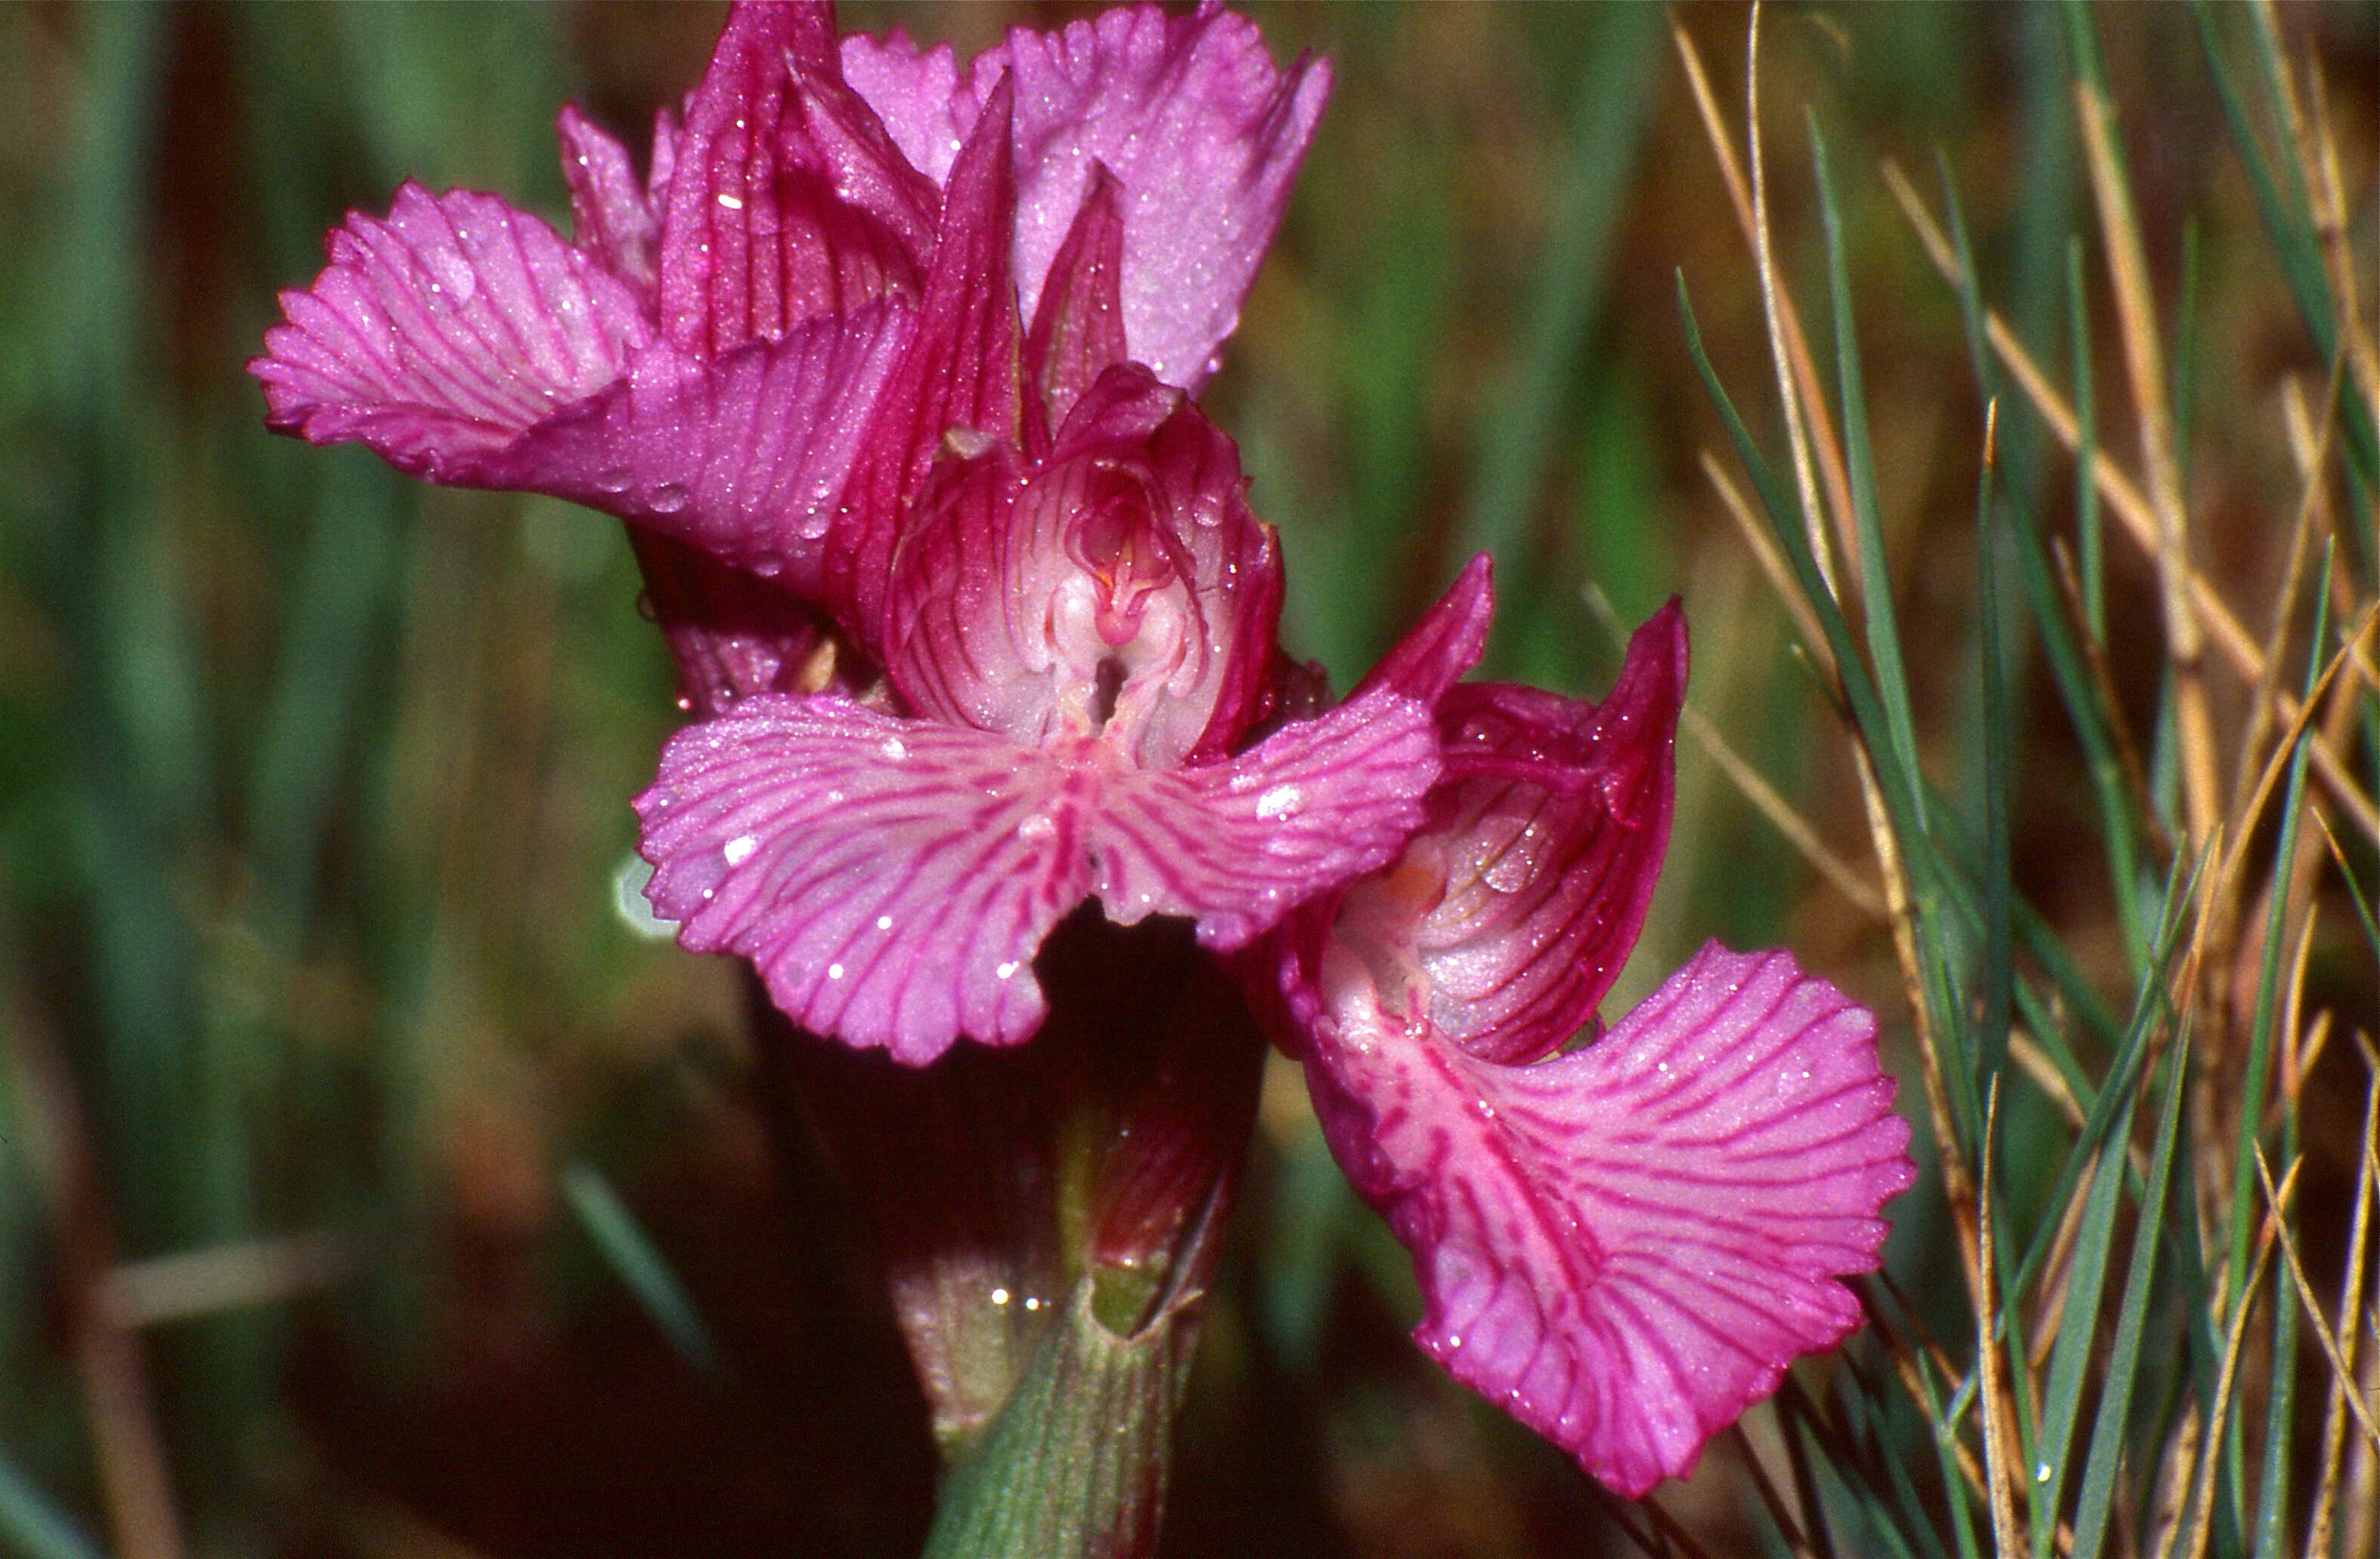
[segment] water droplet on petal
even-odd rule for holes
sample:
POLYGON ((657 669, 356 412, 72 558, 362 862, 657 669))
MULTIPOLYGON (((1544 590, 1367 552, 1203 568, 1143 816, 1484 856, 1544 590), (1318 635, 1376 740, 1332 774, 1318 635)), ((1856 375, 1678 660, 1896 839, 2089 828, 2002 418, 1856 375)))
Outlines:
POLYGON ((1040 842, 1051 838, 1055 832, 1054 821, 1045 813, 1037 813, 1023 822, 1018 828, 1019 836, 1028 841, 1040 842))
POLYGON ((997 979, 1003 980, 1013 978, 1021 966, 1017 961, 1005 961, 995 967, 994 973, 997 979))
POLYGON ((601 492, 611 494, 618 494, 625 492, 633 484, 634 473, 625 467, 608 468, 598 474, 594 480, 594 484, 601 492))
POLYGON ((753 559, 750 566, 753 572, 764 579, 773 579, 782 573, 784 567, 784 559, 780 555, 770 553, 762 553, 753 559))
POLYGON ((895 923, 890 915, 880 915, 876 921, 876 927, 880 932, 889 932, 895 923))
POLYGON ((743 834, 730 840, 722 846, 722 853, 728 866, 733 867, 740 865, 756 852, 758 846, 758 839, 752 834, 743 834))
POLYGON ((827 977, 830 980, 838 980, 844 977, 844 966, 839 962, 835 962, 829 965, 826 971, 827 977))
POLYGON ((1259 819, 1271 820, 1294 816, 1303 807, 1305 798, 1302 788, 1293 784, 1281 784, 1268 789, 1257 799, 1256 814, 1259 819))
POLYGON ((672 515, 683 511, 690 501, 686 488, 675 483, 664 483, 651 491, 647 496, 648 505, 656 514, 672 515))
POLYGON ((880 747, 880 753, 888 761, 898 762, 904 761, 908 755, 908 750, 904 741, 898 737, 886 737, 880 747))

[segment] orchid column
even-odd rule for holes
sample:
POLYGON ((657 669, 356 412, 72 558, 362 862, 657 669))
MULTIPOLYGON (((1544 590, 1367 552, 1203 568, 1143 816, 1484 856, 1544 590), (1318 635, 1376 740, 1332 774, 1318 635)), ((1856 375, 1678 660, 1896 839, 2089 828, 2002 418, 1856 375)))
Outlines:
POLYGON ((701 83, 655 130, 649 174, 572 109, 561 120, 574 239, 487 195, 401 189, 386 221, 354 214, 256 363, 275 426, 322 443, 354 439, 430 481, 556 493, 627 518, 690 715, 637 805, 654 905, 689 949, 747 958, 766 996, 760 1029, 810 1083, 813 1111, 880 1222, 897 1309, 952 1464, 935 1553, 1141 1553, 1154 1541, 1171 1410, 1252 1113, 1266 1035, 1305 1063, 1334 1153, 1416 1255, 1431 1351, 1625 1493, 1689 1469, 1703 1442, 1858 1318, 1837 1276, 1875 1265, 1881 1205, 1909 1175, 1868 1016, 1785 959, 1706 952, 1601 1042, 1566 1054, 1635 939, 1664 843, 1685 639, 1674 609, 1647 625, 1605 706, 1458 681, 1478 657, 1491 604, 1482 560, 1346 702, 1280 651, 1281 554, 1249 505, 1234 446, 1195 405, 1276 224, 1328 86, 1318 63, 1276 70, 1251 24, 1222 10, 1118 9, 1049 36, 1019 30, 962 70, 947 50, 837 34, 824 6, 739 5, 701 83))

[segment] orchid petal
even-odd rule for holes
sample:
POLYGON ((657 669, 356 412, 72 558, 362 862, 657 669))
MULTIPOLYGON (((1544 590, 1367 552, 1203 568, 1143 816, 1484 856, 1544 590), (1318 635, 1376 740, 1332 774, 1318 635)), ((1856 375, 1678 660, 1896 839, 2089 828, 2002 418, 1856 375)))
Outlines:
POLYGON ((657 868, 648 891, 660 913, 681 921, 680 942, 692 951, 734 951, 754 960, 776 1005, 797 1023, 860 1047, 883 1047, 909 1066, 930 1062, 962 1032, 990 1044, 1016 1043, 1037 1030, 1048 1005, 1029 966, 1045 934, 1089 892, 1091 871, 1081 839, 1084 786, 1037 756, 981 732, 887 716, 836 699, 761 695, 674 737, 663 751, 658 783, 637 800, 646 856, 657 868))
POLYGON ((385 222, 356 213, 329 238, 330 263, 310 289, 281 294, 286 323, 267 332, 266 353, 248 366, 266 389, 270 425, 322 444, 361 441, 405 471, 441 482, 488 485, 491 462, 525 430, 611 384, 651 335, 631 289, 540 221, 492 196, 462 190, 434 198, 410 181, 400 188, 385 222))
POLYGON ((1449 1037, 1488 1058, 1515 1063, 1548 1054, 1587 1022, 1632 949, 1653 895, 1670 827, 1674 785, 1671 749, 1687 672, 1682 619, 1673 603, 1637 631, 1614 689, 1599 707, 1584 705, 1531 688, 1473 685, 1453 688, 1438 707, 1448 759, 1448 818, 1426 834, 1443 873, 1444 893, 1411 932, 1434 1023, 1449 1037))
POLYGON ((813 600, 833 602, 826 583, 841 542, 833 529, 844 483, 864 445, 869 420, 911 335, 914 318, 906 306, 887 300, 842 317, 802 321, 775 341, 752 342, 708 361, 659 343, 636 355, 621 383, 590 402, 536 428, 478 477, 480 483, 549 493, 598 507, 689 542, 813 600))
POLYGON ((638 182, 626 150, 572 104, 563 107, 557 120, 563 174, 569 191, 574 221, 574 246, 630 286, 643 307, 651 308, 657 274, 656 248, 661 220, 644 187, 638 182))
POLYGON ((1025 359, 1026 375, 1040 393, 1030 408, 1043 411, 1050 421, 1058 424, 1103 371, 1128 359, 1120 292, 1123 232, 1118 185, 1104 167, 1095 167, 1091 186, 1052 264, 1028 335, 1025 359))
POLYGON ((845 311, 881 297, 913 297, 925 259, 919 245, 931 222, 933 190, 903 163, 862 101, 842 85, 830 7, 746 4, 734 9, 676 137, 660 241, 660 314, 664 334, 680 350, 709 357, 755 339, 773 339, 805 318, 845 311))
POLYGON ((838 698, 761 694, 674 737, 663 750, 657 784, 637 800, 655 908, 680 922, 684 946, 750 956, 780 1008, 807 1028, 922 1066, 962 1034, 1000 1045, 1029 1037, 1047 1009, 1029 963, 1057 920, 1095 892, 1119 921, 1161 912, 1194 917, 1208 946, 1235 947, 1276 921, 1305 895, 1379 863, 1401 844, 1436 768, 1435 737, 1420 707, 1388 695, 1279 734, 1229 766, 1157 773, 1119 770, 1094 752, 1025 749, 988 732, 882 714, 838 698))
POLYGON ((919 51, 903 36, 843 41, 844 70, 911 162, 939 181, 1003 71, 1014 73, 1018 192, 1015 269, 1026 314, 1030 317, 1099 164, 1112 172, 1123 192, 1123 310, 1130 354, 1167 383, 1195 393, 1206 381, 1288 201, 1289 189, 1329 91, 1328 65, 1311 58, 1277 71, 1254 24, 1212 4, 1180 17, 1143 5, 1111 9, 1046 36, 1019 29, 978 57, 962 83, 946 50, 919 51))
MULTIPOLYGON (((1314 1034, 1306 1068, 1328 1139, 1352 1179, 1413 1251, 1426 1309, 1415 1337, 1450 1372, 1567 1450, 1608 1486, 1631 1498, 1693 1468, 1706 1441, 1777 1386, 1792 1358, 1833 1346, 1860 1323, 1860 1304, 1837 1277, 1875 1269, 1885 1233, 1881 1205, 1913 1180, 1906 1124, 1890 1111, 1893 1082, 1876 1064, 1874 1018, 1780 953, 1738 956, 1712 944, 1595 1045, 1528 1066, 1506 1066, 1469 1054, 1416 1017, 1408 1028, 1342 988, 1314 1034)), ((1343 967, 1327 979, 1362 989, 1343 967)))
POLYGON ((1433 706, 1484 654, 1492 612, 1491 557, 1485 552, 1474 557, 1443 597, 1382 658, 1357 686, 1354 697, 1382 687, 1433 706))
POLYGON ((1421 800, 1439 771, 1436 742, 1422 707, 1390 693, 1378 693, 1312 720, 1290 724, 1229 763, 1134 772, 1112 782, 1107 797, 1104 834, 1122 842, 1103 854, 1097 891, 1111 918, 1129 924, 1152 912, 1194 917, 1201 944, 1225 953, 1242 947, 1306 899, 1390 860, 1421 816, 1421 800))
POLYGON ((925 280, 914 339, 882 397, 844 503, 836 595, 853 603, 850 619, 868 649, 879 651, 879 615, 903 518, 953 427, 972 442, 1020 443, 1019 325, 1006 240, 1014 213, 1014 183, 1010 170, 1008 94, 1002 87, 953 168, 930 268, 925 280))

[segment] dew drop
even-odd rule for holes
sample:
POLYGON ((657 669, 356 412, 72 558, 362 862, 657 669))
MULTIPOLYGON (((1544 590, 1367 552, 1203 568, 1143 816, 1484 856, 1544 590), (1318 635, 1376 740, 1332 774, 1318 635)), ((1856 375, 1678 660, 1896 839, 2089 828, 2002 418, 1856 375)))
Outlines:
POLYGON ((908 750, 904 741, 898 737, 886 737, 880 747, 880 753, 888 761, 898 762, 908 757, 908 750))
POLYGON ((745 206, 744 201, 738 197, 722 191, 718 193, 715 198, 717 202, 722 208, 731 211, 742 211, 745 206))
POLYGON ((995 967, 994 973, 997 979, 1003 980, 1013 978, 1021 966, 1017 961, 1005 961, 995 967))
POLYGON ((1055 822, 1047 813, 1037 813, 1023 822, 1018 828, 1019 836, 1028 841, 1040 842, 1051 838, 1055 832, 1055 822))
POLYGON ((829 965, 826 973, 829 980, 838 980, 844 977, 844 966, 839 962, 835 962, 829 965))
POLYGON ((618 494, 625 492, 633 483, 633 472, 625 467, 606 468, 594 478, 594 485, 601 492, 611 494, 618 494))
POLYGON ((657 514, 673 515, 680 512, 686 508, 689 501, 688 492, 684 486, 674 483, 664 483, 651 491, 647 496, 647 504, 657 514))
POLYGON ((1305 798, 1301 786, 1291 784, 1281 784, 1268 789, 1257 800, 1256 814, 1259 819, 1271 820, 1294 816, 1303 808, 1305 798))
POLYGON ((754 558, 750 566, 753 572, 764 579, 774 579, 783 571, 784 560, 781 555, 771 553, 762 553, 754 558))
POLYGON ((1011 1297, 1010 1292, 1005 1287, 996 1286, 990 1290, 989 1297, 991 1304, 997 1307, 1004 1307, 1010 1302, 1011 1297))
POLYGON ((888 915, 880 915, 876 921, 876 928, 880 932, 890 932, 894 924, 892 918, 888 915))
POLYGON ((1028 1311, 1037 1311, 1043 1305, 1043 1300, 1037 1297, 1026 1297, 1024 1301, 1024 1308, 1028 1311))
POLYGON ((730 840, 722 846, 722 853, 728 866, 735 867, 741 864, 754 854, 758 846, 757 837, 750 834, 743 834, 730 840))
POLYGON ((823 501, 805 511, 796 526, 797 534, 804 539, 814 541, 824 537, 831 527, 832 515, 823 501))

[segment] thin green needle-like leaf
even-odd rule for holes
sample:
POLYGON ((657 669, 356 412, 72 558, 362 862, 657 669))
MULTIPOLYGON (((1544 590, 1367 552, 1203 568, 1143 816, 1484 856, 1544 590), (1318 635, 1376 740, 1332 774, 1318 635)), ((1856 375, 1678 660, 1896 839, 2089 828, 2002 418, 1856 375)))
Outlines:
POLYGON ((2186 1023, 2169 1054, 2164 1100, 2141 1213, 2138 1221, 2078 1497, 2071 1559, 2096 1559, 2103 1550, 2125 1449, 2131 1407, 2165 1222, 2164 1211, 2173 1179, 2189 1055, 2189 1034, 2186 1023))
POLYGON ((2127 1085, 2107 1138, 2096 1151, 2095 1174, 2070 1260, 2068 1287, 2048 1366, 2034 1480, 2033 1554, 2041 1559, 2051 1553, 2069 1470, 2068 1453, 2096 1334, 2102 1291, 2112 1252, 2112 1233, 2123 1187, 2137 1090, 2127 1085))
POLYGON ((696 1306, 672 1267, 606 1179, 592 1165, 575 1162, 563 1171, 562 1188, 565 1200, 597 1249, 676 1351, 695 1367, 710 1372, 719 1367, 718 1352, 696 1306))
POLYGON ((0 1452, 0 1547, 23 1555, 23 1559, 103 1559, 103 1550, 23 1472, 11 1457, 0 1452))

